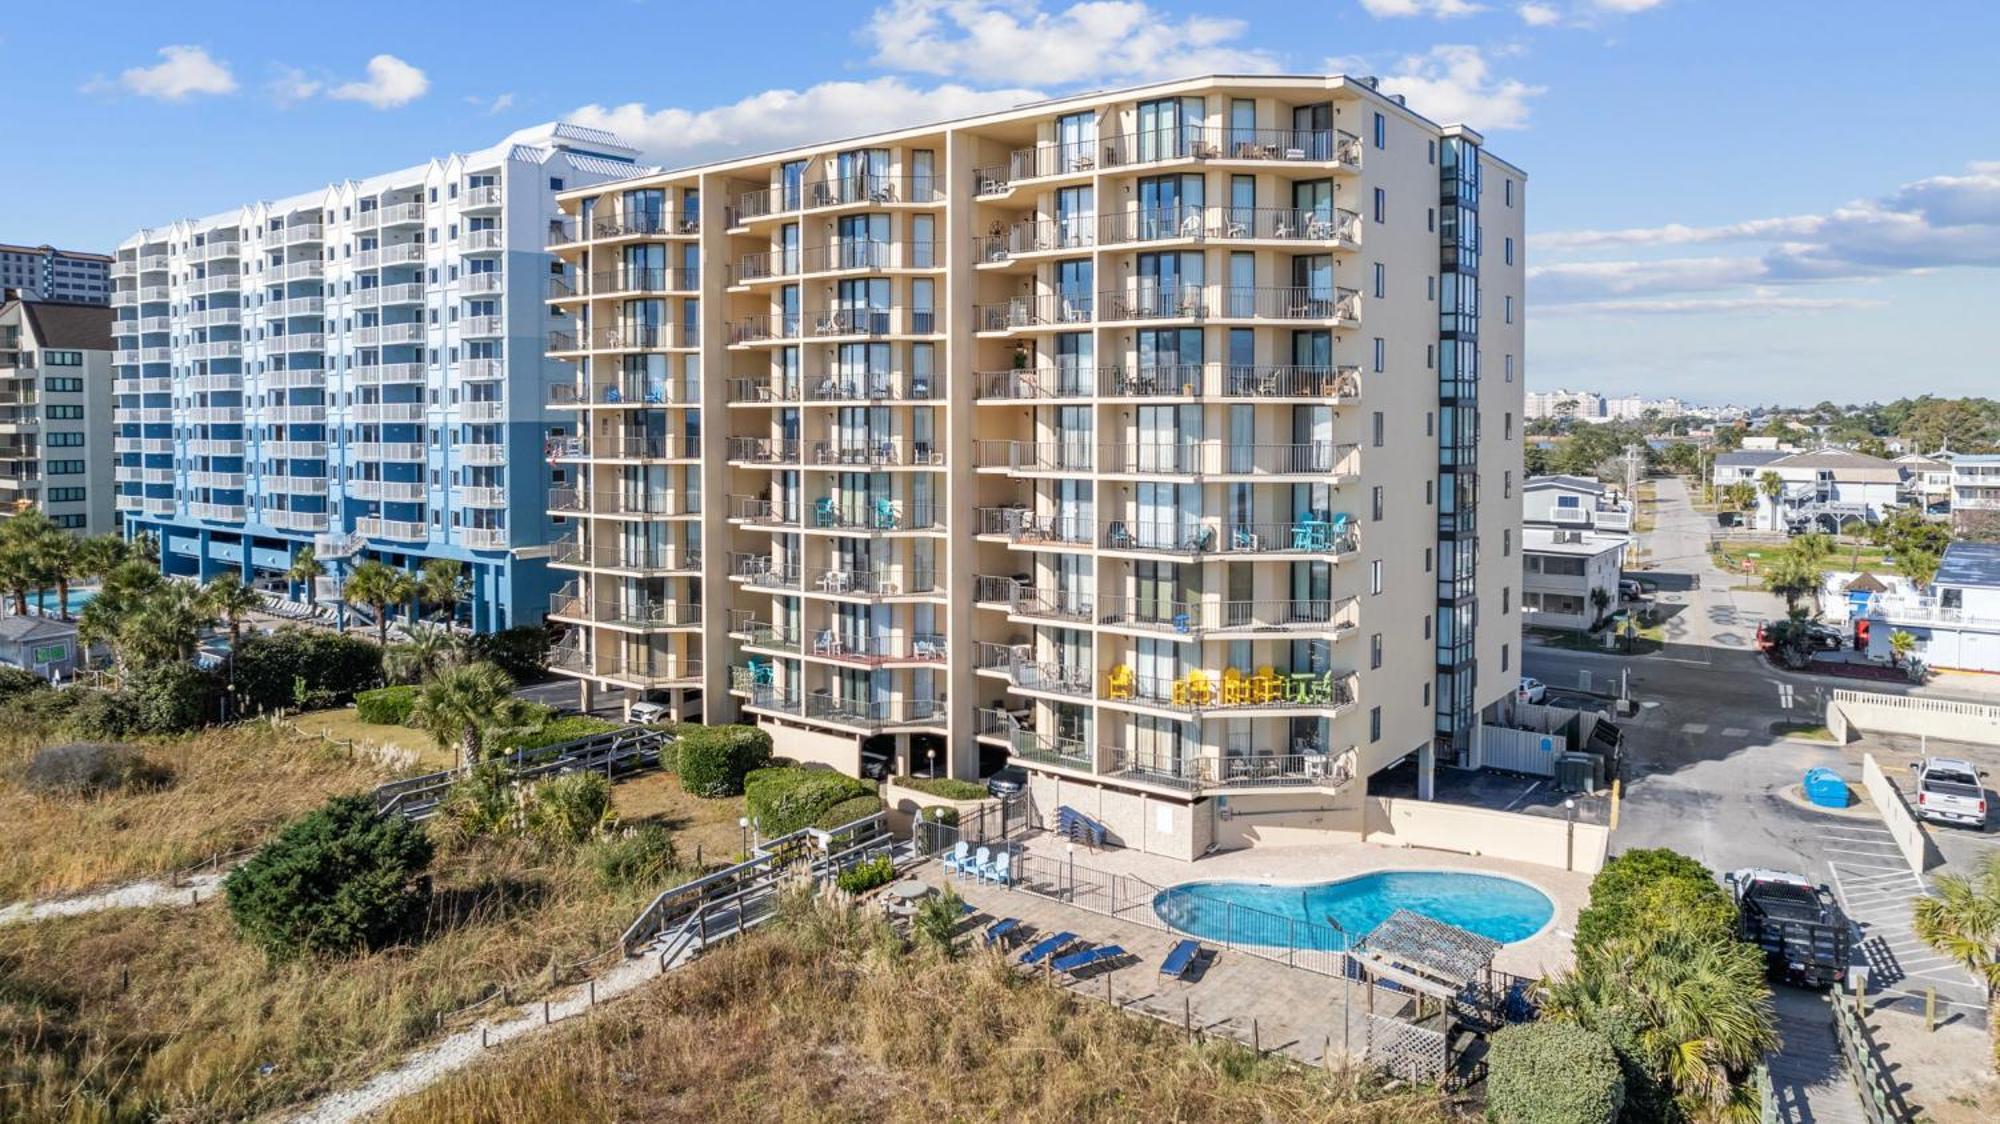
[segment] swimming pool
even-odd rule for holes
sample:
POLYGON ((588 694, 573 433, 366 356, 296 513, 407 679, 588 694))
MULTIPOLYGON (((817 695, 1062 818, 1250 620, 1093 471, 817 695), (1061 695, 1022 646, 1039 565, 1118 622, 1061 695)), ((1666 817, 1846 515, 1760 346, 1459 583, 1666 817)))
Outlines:
MULTIPOLYGON (((57 607, 60 599, 57 590, 50 589, 33 594, 28 598, 31 611, 46 616, 56 615, 58 611, 57 607)), ((75 615, 97 595, 97 588, 73 587, 68 592, 68 611, 70 615, 75 615)))
POLYGON ((1397 909, 1406 909, 1505 943, 1523 941, 1541 931, 1555 915, 1550 897, 1527 883, 1501 876, 1449 871, 1379 871, 1332 882, 1288 885, 1237 881, 1188 882, 1162 891, 1154 897, 1154 912, 1171 927, 1195 937, 1240 943, 1336 950, 1377 927, 1397 909))

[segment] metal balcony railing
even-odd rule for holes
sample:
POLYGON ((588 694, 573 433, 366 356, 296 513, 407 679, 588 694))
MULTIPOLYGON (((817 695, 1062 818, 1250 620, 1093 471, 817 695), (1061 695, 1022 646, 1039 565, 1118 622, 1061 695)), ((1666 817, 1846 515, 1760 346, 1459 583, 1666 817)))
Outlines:
POLYGON ((1135 597, 1103 598, 1097 624, 1194 636, 1211 631, 1299 631, 1343 633, 1358 626, 1359 600, 1353 596, 1341 598, 1301 598, 1258 600, 1231 600, 1216 598, 1181 600, 1135 597))
POLYGON ((1004 440, 983 440, 975 442, 974 464, 976 468, 1039 472, 1092 472, 1095 461, 1095 449, 1087 439, 1067 439, 1053 442, 1031 442, 1004 440))
POLYGON ((1096 241, 1102 246, 1159 241, 1239 241, 1260 240, 1360 244, 1362 225, 1358 212, 1334 208, 1292 208, 1168 206, 1111 213, 1099 216, 1096 241))
POLYGON ((1028 545, 1068 545, 1089 546, 1097 539, 1096 522, 1086 513, 1057 512, 1051 515, 1038 515, 1027 507, 1004 506, 976 508, 978 534, 1004 536, 1012 543, 1028 545))

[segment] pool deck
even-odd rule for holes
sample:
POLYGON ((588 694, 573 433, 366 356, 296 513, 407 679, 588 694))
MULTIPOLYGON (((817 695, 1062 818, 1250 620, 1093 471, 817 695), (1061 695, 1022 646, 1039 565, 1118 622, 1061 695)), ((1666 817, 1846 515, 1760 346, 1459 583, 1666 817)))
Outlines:
MULTIPOLYGON (((1132 955, 1109 969, 1063 984, 1083 996, 1104 999, 1177 1026, 1189 1018, 1195 1029, 1284 1052, 1310 1065, 1336 1064, 1363 1051, 1367 1036, 1367 994, 1362 985, 1201 941, 1208 954, 1185 982, 1159 976, 1159 964, 1183 935, 1154 925, 1084 909, 1052 897, 948 876, 939 863, 929 860, 912 874, 937 886, 952 885, 979 912, 967 929, 975 935, 998 917, 1018 918, 1026 940, 1015 942, 1013 956, 1038 937, 1069 930, 1092 944, 1116 943, 1132 955)), ((1356 843, 1331 843, 1306 847, 1264 848, 1221 854, 1190 863, 1120 850, 1075 849, 1078 868, 1137 877, 1161 887, 1201 878, 1320 883, 1380 870, 1450 870, 1512 876, 1534 884, 1556 903, 1556 917, 1537 937, 1503 948, 1494 967, 1517 975, 1536 976, 1568 967, 1570 935, 1579 906, 1587 900, 1588 876, 1517 863, 1356 843)), ((1022 851, 1067 862, 1065 841, 1044 833, 1021 840, 1022 851)), ((1377 1012, 1395 1015, 1404 998, 1377 990, 1377 1012)))

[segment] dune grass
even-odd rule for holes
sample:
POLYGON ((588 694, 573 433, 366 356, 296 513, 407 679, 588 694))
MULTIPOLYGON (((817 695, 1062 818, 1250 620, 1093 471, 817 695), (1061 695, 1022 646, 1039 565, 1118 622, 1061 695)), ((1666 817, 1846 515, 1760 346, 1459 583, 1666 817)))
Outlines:
POLYGON ((165 873, 260 842, 287 821, 334 794, 368 789, 393 775, 384 768, 325 747, 318 738, 305 738, 260 724, 210 730, 182 738, 137 740, 148 760, 172 770, 172 783, 161 789, 84 798, 42 798, 20 784, 21 768, 47 740, 30 730, 0 731, 0 823, 6 826, 5 846, 0 848, 0 902, 52 896, 165 873))
POLYGON ((797 908, 783 925, 750 935, 570 1026, 501 1049, 493 1058, 393 1107, 388 1124, 546 1120, 604 1122, 637 1120, 910 1122, 963 1121, 1301 1121, 1407 1124, 1450 1119, 1443 1099, 1426 1090, 1385 1091, 1370 1080, 1312 1070, 1229 1043, 1187 1044, 1176 1030, 1014 973, 996 956, 981 953, 951 963, 926 952, 908 952, 881 924, 829 907, 797 908))
POLYGON ((0 1120, 238 1120, 362 1078, 434 1034, 438 1012, 456 1010, 504 984, 516 1000, 548 989, 550 961, 567 964, 605 951, 651 891, 609 892, 571 853, 548 853, 522 843, 484 843, 438 857, 430 916, 409 945, 351 957, 270 964, 259 949, 239 939, 223 901, 191 908, 120 911, 0 928, 0 1120))

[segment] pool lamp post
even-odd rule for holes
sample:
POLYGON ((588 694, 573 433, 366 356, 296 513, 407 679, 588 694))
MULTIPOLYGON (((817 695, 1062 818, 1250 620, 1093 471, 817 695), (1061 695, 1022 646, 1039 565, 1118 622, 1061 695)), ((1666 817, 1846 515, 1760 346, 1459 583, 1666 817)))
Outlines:
POLYGON ((750 856, 750 821, 747 816, 739 817, 739 828, 742 834, 743 854, 746 861, 750 856))
POLYGON ((1573 870, 1573 850, 1576 803, 1573 798, 1565 799, 1564 806, 1566 813, 1566 859, 1565 870, 1573 870))
POLYGON ((934 746, 927 748, 927 766, 929 778, 936 778, 935 767, 936 750, 934 746))
POLYGON ((1069 896, 1072 903, 1074 902, 1075 879, 1074 872, 1074 859, 1075 845, 1074 840, 1066 841, 1066 848, 1068 859, 1069 896))

